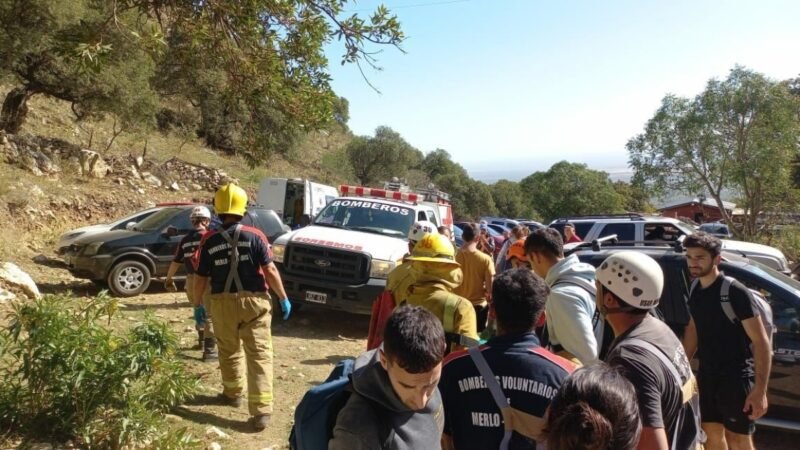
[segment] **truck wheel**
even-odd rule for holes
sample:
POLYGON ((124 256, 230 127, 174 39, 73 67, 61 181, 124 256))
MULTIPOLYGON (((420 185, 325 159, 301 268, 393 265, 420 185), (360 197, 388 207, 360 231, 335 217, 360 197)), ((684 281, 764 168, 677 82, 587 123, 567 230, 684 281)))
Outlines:
POLYGON ((108 283, 111 291, 114 295, 122 297, 131 297, 142 293, 148 288, 151 280, 151 276, 149 268, 144 264, 140 262, 132 260, 127 260, 117 263, 111 270, 108 277, 108 283))

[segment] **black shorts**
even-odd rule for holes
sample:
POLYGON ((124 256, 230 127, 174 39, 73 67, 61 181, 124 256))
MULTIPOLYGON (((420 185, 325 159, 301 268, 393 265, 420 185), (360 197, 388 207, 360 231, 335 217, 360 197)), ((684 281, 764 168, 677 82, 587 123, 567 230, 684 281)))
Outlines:
POLYGON ((698 377, 701 417, 701 422, 718 423, 723 424, 725 429, 736 434, 750 435, 755 432, 755 424, 743 410, 746 399, 753 388, 754 382, 753 378, 729 377, 701 374, 698 377))

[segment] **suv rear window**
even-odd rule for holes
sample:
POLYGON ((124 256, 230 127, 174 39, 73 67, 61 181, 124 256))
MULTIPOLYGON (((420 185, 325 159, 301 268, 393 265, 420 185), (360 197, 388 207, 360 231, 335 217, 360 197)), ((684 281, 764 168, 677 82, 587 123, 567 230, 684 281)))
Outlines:
POLYGON ((605 224, 599 236, 599 237, 603 237, 616 234, 620 242, 621 241, 636 241, 636 225, 633 223, 611 223, 609 224, 605 224))
MULTIPOLYGON (((587 222, 569 222, 576 228, 576 233, 581 239, 585 239, 591 230, 595 223, 596 222, 587 222)), ((560 222, 549 225, 549 227, 555 229, 564 237, 564 228, 567 222, 560 222)))

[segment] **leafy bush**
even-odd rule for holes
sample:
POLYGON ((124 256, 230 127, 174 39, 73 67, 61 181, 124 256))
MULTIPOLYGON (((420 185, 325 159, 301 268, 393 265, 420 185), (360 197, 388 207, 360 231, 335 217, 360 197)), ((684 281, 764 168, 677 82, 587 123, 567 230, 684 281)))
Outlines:
POLYGON ((163 413, 197 392, 197 381, 185 373, 176 358, 177 339, 167 326, 149 317, 125 334, 115 333, 108 328, 115 315, 118 304, 104 293, 89 301, 81 301, 65 295, 44 297, 34 302, 14 305, 10 323, 0 334, 0 427, 26 437, 59 441, 71 439, 82 448, 121 448, 135 445, 139 448, 187 448, 197 444, 184 430, 168 432, 164 425, 163 413))

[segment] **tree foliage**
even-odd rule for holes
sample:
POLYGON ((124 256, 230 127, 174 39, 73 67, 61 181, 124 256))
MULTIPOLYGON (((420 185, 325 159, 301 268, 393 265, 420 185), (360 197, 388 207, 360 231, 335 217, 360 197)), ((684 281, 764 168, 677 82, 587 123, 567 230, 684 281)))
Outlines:
POLYGON ((525 197, 519 183, 506 180, 501 180, 490 186, 493 199, 497 208, 497 212, 501 217, 516 218, 532 218, 538 214, 534 212, 529 202, 525 197))
POLYGON ((341 0, 218 0, 211 2, 189 2, 181 0, 73 0, 68 2, 53 0, 0 0, 0 74, 12 75, 18 85, 4 103, 2 127, 16 132, 24 121, 27 100, 31 95, 44 94, 70 102, 79 117, 95 113, 116 113, 132 124, 145 124, 153 120, 159 94, 162 98, 179 97, 189 101, 201 111, 200 133, 211 145, 241 154, 254 164, 275 152, 288 153, 298 134, 346 120, 346 108, 331 89, 324 46, 336 38, 344 47, 341 63, 376 64, 369 45, 399 45, 404 38, 398 20, 382 5, 367 19, 344 12, 349 2, 341 0))
POLYGON ((353 169, 354 177, 363 185, 373 185, 392 178, 405 176, 410 169, 419 165, 423 157, 421 152, 406 142, 399 133, 386 126, 377 127, 374 137, 357 136, 347 145, 346 150, 348 159, 353 169))
POLYGON ((612 213, 623 212, 625 207, 623 198, 615 189, 606 172, 589 169, 585 164, 571 163, 564 161, 554 164, 547 172, 536 172, 523 179, 519 184, 525 197, 529 199, 531 207, 540 213, 543 219, 547 221, 563 216, 612 213))
POLYGON ((623 210, 630 212, 636 212, 653 213, 656 209, 650 200, 650 196, 646 187, 641 183, 635 181, 631 183, 620 180, 613 183, 615 191, 623 198, 623 210))
POLYGON ((800 110, 798 99, 790 93, 787 84, 773 81, 758 73, 736 66, 725 80, 710 79, 704 91, 693 99, 666 95, 654 117, 647 122, 644 132, 631 139, 627 146, 636 181, 645 183, 657 193, 675 191, 690 194, 707 191, 716 201, 726 221, 732 219, 722 205, 722 191, 729 190, 737 193, 739 205, 745 210, 743 227, 734 231, 749 239, 760 233, 759 216, 780 209, 796 198, 792 182, 792 164, 797 154, 800 131, 797 115, 800 110))

